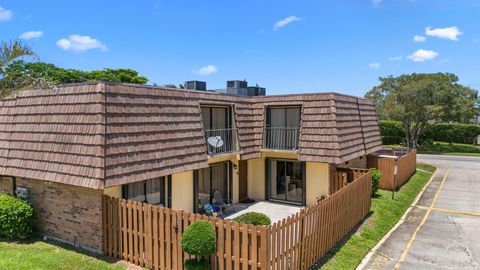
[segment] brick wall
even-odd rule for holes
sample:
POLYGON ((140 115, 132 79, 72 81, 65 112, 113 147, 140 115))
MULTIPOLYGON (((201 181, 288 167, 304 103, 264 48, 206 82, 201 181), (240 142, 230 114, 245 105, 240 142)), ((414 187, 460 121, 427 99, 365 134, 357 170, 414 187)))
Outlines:
POLYGON ((86 249, 101 252, 102 244, 102 222, 101 201, 102 191, 40 180, 17 178, 16 187, 27 187, 30 191, 29 201, 33 204, 36 210, 38 229, 45 234, 65 241, 86 249))
POLYGON ((3 193, 12 194, 13 196, 13 178, 11 177, 0 177, 0 192, 3 193))

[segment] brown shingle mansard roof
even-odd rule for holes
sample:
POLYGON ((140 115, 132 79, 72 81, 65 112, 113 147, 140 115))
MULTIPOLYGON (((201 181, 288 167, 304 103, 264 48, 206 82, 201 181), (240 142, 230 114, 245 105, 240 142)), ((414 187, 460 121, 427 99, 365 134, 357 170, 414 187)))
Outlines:
POLYGON ((208 92, 179 90, 127 84, 95 83, 73 85, 64 85, 52 90, 27 90, 4 100, 0 107, 0 174, 40 179, 93 188, 102 188, 202 168, 208 166, 199 104, 233 104, 239 139, 241 159, 259 158, 261 151, 265 105, 302 105, 302 113, 299 160, 338 163, 379 150, 382 146, 373 104, 366 99, 331 93, 252 97, 235 96, 208 92))

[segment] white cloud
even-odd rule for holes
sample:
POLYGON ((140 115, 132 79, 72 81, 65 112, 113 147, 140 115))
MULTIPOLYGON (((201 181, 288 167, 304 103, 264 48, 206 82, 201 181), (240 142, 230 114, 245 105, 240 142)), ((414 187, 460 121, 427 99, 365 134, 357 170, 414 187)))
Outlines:
POLYGON ((10 20, 13 16, 13 12, 10 10, 4 8, 0 6, 0 21, 6 21, 10 20))
POLYGON ((202 67, 194 72, 200 75, 209 75, 217 72, 218 70, 218 68, 216 66, 212 65, 209 65, 202 67))
POLYGON ((375 6, 376 6, 380 5, 383 1, 384 0, 372 0, 372 4, 375 6))
POLYGON ((393 57, 389 57, 388 60, 391 61, 399 61, 403 59, 403 56, 391 56, 393 57))
POLYGON ((84 52, 88 50, 95 49, 99 49, 102 51, 107 51, 107 46, 100 41, 89 36, 84 36, 75 34, 68 37, 69 38, 64 38, 57 41, 57 46, 64 50, 68 50, 76 52, 84 52))
POLYGON ((420 49, 410 55, 408 58, 415 62, 422 62, 426 61, 431 60, 438 56, 438 53, 432 50, 428 50, 420 49))
POLYGON ((273 30, 278 30, 283 27, 291 23, 296 21, 300 21, 301 19, 300 17, 294 16, 290 16, 276 22, 273 27, 273 30))
POLYGON ((380 68, 381 64, 377 62, 373 62, 375 63, 371 63, 370 62, 369 67, 373 69, 377 69, 380 68))
POLYGON ((425 36, 415 35, 413 39, 414 42, 422 43, 426 41, 427 38, 425 36))
POLYGON ((27 40, 32 39, 39 38, 43 36, 43 31, 30 31, 22 33, 19 37, 21 39, 27 40))
POLYGON ((455 26, 451 26, 453 27, 442 28, 438 28, 426 27, 426 32, 424 33, 428 36, 431 36, 456 41, 458 40, 458 36, 462 34, 462 32, 455 26))

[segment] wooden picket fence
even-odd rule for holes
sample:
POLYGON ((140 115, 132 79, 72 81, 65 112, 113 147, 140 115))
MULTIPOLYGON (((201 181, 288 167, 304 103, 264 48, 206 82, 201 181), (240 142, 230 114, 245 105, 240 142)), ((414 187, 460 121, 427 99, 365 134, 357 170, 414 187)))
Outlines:
POLYGON ((299 212, 270 226, 254 226, 227 220, 125 200, 103 195, 103 250, 105 255, 125 260, 148 269, 183 269, 185 259, 193 258, 181 250, 181 239, 184 229, 196 221, 201 220, 209 221, 215 226, 217 239, 216 253, 208 258, 213 269, 227 270, 234 269, 307 269, 317 261, 345 235, 363 219, 370 209, 371 183, 371 173, 365 170, 358 178, 343 188, 312 206, 303 209, 299 212))
POLYGON ((344 172, 333 171, 331 176, 330 179, 329 189, 329 193, 332 194, 338 191, 348 184, 347 175, 347 174, 348 173, 344 172))
POLYGON ((267 227, 249 225, 222 219, 140 203, 132 201, 114 198, 103 195, 103 233, 104 237, 103 242, 104 254, 110 256, 124 260, 149 269, 183 269, 184 260, 194 258, 182 252, 181 239, 184 229, 198 220, 205 220, 211 222, 216 227, 217 243, 217 251, 215 255, 209 257, 210 263, 218 269, 265 269, 267 262, 266 251, 267 227))
POLYGON ((380 152, 367 156, 367 168, 377 168, 381 173, 380 188, 387 190, 397 190, 404 185, 415 172, 416 170, 416 149, 385 149, 380 152), (398 169, 395 175, 395 167, 398 169))
POLYGON ((320 201, 314 205, 303 209, 298 213, 274 224, 268 228, 267 239, 269 246, 269 265, 267 269, 308 269, 323 256, 343 237, 363 219, 370 210, 371 202, 371 174, 369 170, 357 171, 359 177, 342 189, 320 201))

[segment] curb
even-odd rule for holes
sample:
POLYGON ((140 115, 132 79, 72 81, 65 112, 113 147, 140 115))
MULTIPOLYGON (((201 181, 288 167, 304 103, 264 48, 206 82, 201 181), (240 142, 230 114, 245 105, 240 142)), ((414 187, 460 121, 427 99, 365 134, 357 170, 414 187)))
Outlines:
MULTIPOLYGON (((382 238, 367 254, 362 260, 359 265, 354 269, 358 270, 362 270, 366 265, 369 261, 373 255, 378 249, 390 236, 404 221, 411 210, 416 204, 425 191, 432 181, 438 171, 438 169, 436 168, 429 180, 417 195, 416 197, 404 214, 394 226, 391 230, 386 233, 382 238)), ((419 170, 422 171, 424 170, 419 170)))

